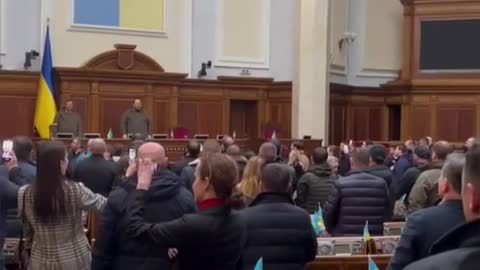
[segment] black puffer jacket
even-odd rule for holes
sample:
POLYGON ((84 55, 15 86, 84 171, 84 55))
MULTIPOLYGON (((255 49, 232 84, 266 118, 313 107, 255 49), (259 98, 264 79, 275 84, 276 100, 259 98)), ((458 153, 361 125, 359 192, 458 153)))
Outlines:
POLYGON ((388 213, 389 200, 388 195, 388 189, 385 180, 361 170, 352 170, 347 177, 341 178, 335 182, 334 187, 324 208, 324 220, 328 232, 334 236, 358 236, 362 235, 364 226, 367 220, 369 223, 369 227, 371 235, 383 235, 383 224, 388 213))
POLYGON ((297 197, 295 201, 297 205, 303 208, 312 214, 319 208, 319 204, 323 207, 328 198, 328 197, 333 186, 334 179, 331 175, 331 170, 327 163, 324 164, 314 165, 308 172, 301 177, 298 183, 297 188, 297 197))
POLYGON ((390 187, 392 180, 392 172, 387 166, 383 165, 376 165, 367 169, 366 172, 383 179, 386 181, 388 187, 390 187))
MULTIPOLYGON (((111 192, 106 206, 102 213, 99 229, 99 236, 96 240, 95 247, 93 254, 92 270, 128 270, 132 269, 143 270, 170 269, 171 262, 166 249, 174 247, 163 244, 155 244, 136 238, 129 237, 126 232, 128 223, 127 209, 133 204, 134 197, 133 193, 136 189, 136 182, 132 180, 121 185, 111 192)), ((165 170, 154 176, 152 186, 145 194, 145 212, 144 217, 146 221, 154 223, 171 221, 186 214, 195 212, 196 208, 192 194, 183 187, 175 173, 165 170)))
POLYGON ((310 218, 306 211, 294 205, 288 193, 262 193, 252 202, 248 208, 241 211, 240 213, 247 225, 247 242, 242 252, 242 270, 252 270, 259 258, 263 257, 264 270, 301 270, 305 269, 305 264, 315 259, 317 251, 317 243, 315 234, 311 225, 310 218))

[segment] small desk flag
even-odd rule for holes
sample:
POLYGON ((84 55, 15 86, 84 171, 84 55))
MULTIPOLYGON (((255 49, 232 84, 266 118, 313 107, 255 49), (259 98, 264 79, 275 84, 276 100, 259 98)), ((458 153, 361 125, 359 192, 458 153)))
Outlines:
POLYGON ((259 259, 256 264, 254 270, 263 270, 263 257, 259 259))
POLYGON ((370 240, 372 240, 371 236, 369 232, 368 225, 368 220, 367 220, 365 225, 364 227, 363 234, 363 238, 364 242, 366 242, 370 240))
POLYGON ((112 139, 113 137, 113 133, 111 128, 110 128, 107 134, 107 139, 112 139))
POLYGON ((378 266, 376 264, 371 257, 372 256, 368 256, 368 270, 379 270, 378 266))

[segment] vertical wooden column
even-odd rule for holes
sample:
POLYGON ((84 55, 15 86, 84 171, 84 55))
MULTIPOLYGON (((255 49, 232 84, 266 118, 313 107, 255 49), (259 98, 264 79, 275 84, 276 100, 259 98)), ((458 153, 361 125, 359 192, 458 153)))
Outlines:
POLYGON ((150 129, 151 134, 156 133, 157 126, 156 128, 156 121, 153 121, 154 117, 153 116, 154 112, 153 103, 153 88, 152 84, 149 84, 145 86, 145 92, 143 104, 144 110, 149 118, 151 126, 150 129))
POLYGON ((176 85, 172 87, 171 93, 169 99, 169 117, 170 121, 169 125, 169 129, 172 129, 178 126, 178 103, 179 91, 179 87, 176 85))
MULTIPOLYGON (((99 93, 99 83, 95 81, 91 83, 91 93, 89 105, 89 112, 88 116, 90 120, 91 118, 89 129, 93 132, 100 132, 100 122, 101 120, 99 108, 100 108, 99 93)), ((105 136, 105 133, 100 135, 105 136)))

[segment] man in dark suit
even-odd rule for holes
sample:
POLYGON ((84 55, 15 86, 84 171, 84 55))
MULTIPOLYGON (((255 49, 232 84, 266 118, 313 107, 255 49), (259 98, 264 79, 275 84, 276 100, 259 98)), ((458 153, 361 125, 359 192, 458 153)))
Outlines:
POLYGON ((99 193, 106 197, 108 196, 113 187, 119 180, 118 170, 117 169, 112 162, 105 160, 103 155, 106 150, 106 142, 102 139, 93 139, 90 146, 91 156, 84 159, 85 160, 80 161, 74 171, 74 180, 81 182, 95 193, 99 193))
POLYGON ((370 163, 367 172, 380 178, 384 179, 389 188, 392 180, 392 173, 387 166, 384 165, 387 154, 387 150, 383 145, 379 144, 374 144, 376 145, 371 145, 367 148, 369 152, 370 156, 370 163))
MULTIPOLYGON (((434 255, 412 264, 405 268, 407 270, 477 270, 480 263, 480 146, 473 146, 471 150, 467 152, 465 166, 463 170, 462 183, 462 191, 463 211, 467 222, 457 227, 444 236, 433 245, 429 255, 434 255)), ((438 225, 446 220, 437 220, 438 225)))
POLYGON ((288 166, 283 164, 273 163, 268 165, 263 169, 261 186, 262 192, 249 206, 248 208, 240 212, 246 223, 247 227, 247 242, 242 254, 242 265, 241 269, 249 270, 253 269, 259 257, 263 257, 263 263, 266 269, 270 269, 281 270, 286 269, 297 270, 303 270, 308 262, 314 260, 317 252, 317 240, 307 212, 299 207, 294 206, 293 202, 288 192, 290 184, 290 171, 288 166))
MULTIPOLYGON (((170 269, 171 264, 167 250, 169 246, 153 244, 138 238, 130 238, 126 233, 128 222, 127 211, 131 204, 133 199, 132 195, 136 188, 137 177, 136 172, 130 181, 123 183, 110 194, 107 204, 102 214, 99 229, 99 237, 96 242, 93 254, 92 270, 127 270, 131 269, 154 270, 170 269)), ((153 173, 151 186, 147 192, 148 198, 145 204, 144 217, 146 221, 154 223, 167 222, 178 218, 188 213, 193 213, 196 209, 192 194, 185 189, 180 182, 178 176, 172 172, 164 169, 167 161, 164 148, 156 143, 145 143, 138 149, 138 157, 142 159, 149 158, 155 163, 158 169, 153 173)))
POLYGON ((441 238, 444 234, 465 221, 463 210, 461 193, 462 175, 462 171, 465 163, 465 159, 464 155, 455 153, 450 155, 447 160, 442 169, 439 181, 439 193, 442 198, 442 203, 437 206, 419 210, 409 216, 408 218, 398 246, 390 262, 388 270, 401 270, 409 264, 424 258, 428 256, 429 250, 435 241, 441 238))
POLYGON ((180 160, 181 161, 176 162, 172 170, 178 175, 180 176, 183 169, 191 162, 195 160, 199 157, 201 146, 200 148, 200 143, 196 140, 190 140, 187 145, 187 151, 185 155, 184 159, 180 160))

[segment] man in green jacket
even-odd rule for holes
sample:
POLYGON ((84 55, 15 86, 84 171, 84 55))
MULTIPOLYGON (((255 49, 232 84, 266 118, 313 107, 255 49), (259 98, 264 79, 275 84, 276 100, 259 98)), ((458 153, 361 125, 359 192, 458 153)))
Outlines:
POLYGON ((147 137, 150 133, 150 120, 146 114, 143 110, 141 100, 136 99, 133 104, 133 108, 126 111, 123 115, 121 122, 121 127, 123 134, 123 138, 126 139, 130 135, 136 134, 140 134, 147 137))

